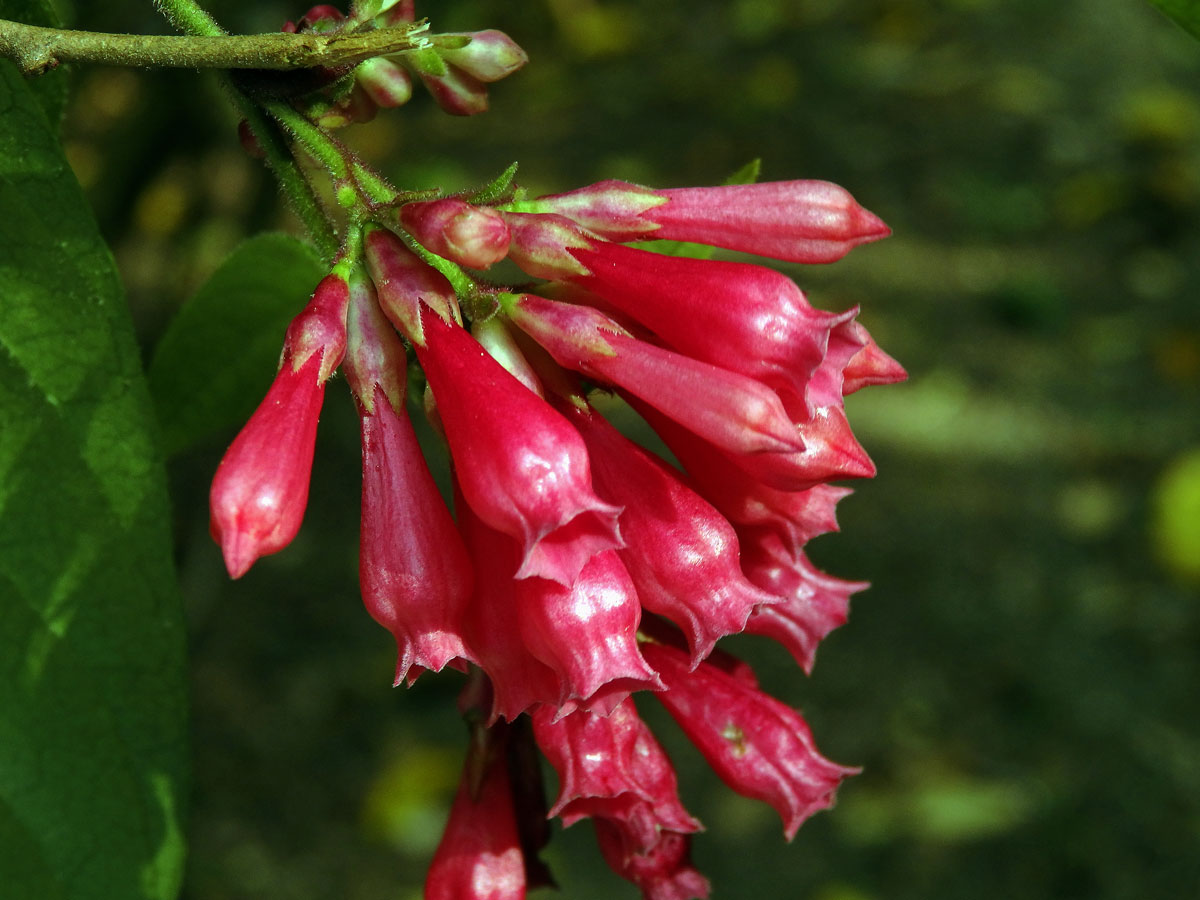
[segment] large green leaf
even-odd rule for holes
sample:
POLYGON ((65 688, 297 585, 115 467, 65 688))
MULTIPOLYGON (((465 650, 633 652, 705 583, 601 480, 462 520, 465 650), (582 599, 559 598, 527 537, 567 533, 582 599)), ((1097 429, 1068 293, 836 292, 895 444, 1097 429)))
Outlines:
POLYGON ((39 99, 8 62, 0 67, 0 897, 73 900, 165 900, 177 894, 183 859, 180 819, 187 759, 182 611, 172 566, 164 471, 154 439, 152 410, 118 276, 39 99))
POLYGON ((264 395, 276 370, 286 326, 302 308, 324 272, 317 253, 307 245, 284 234, 263 234, 250 239, 235 250, 181 311, 157 346, 149 371, 150 384, 169 455, 214 432, 246 420, 264 395))
MULTIPOLYGON (((29 80, 29 85, 42 105, 50 122, 57 127, 67 100, 67 71, 60 69, 29 80)), ((51 27, 61 27, 61 21, 49 0, 0 0, 0 18, 32 25, 51 27)))
POLYGON ((1200 0, 1150 0, 1150 2, 1195 37, 1200 38, 1200 0))

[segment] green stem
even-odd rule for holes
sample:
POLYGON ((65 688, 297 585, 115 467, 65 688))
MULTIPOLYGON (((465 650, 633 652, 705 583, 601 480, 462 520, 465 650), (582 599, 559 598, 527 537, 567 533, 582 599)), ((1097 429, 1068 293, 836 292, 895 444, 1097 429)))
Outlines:
POLYGON ((155 0, 160 10, 176 28, 188 35, 215 36, 225 35, 225 31, 207 11, 193 0, 155 0))
MULTIPOLYGON (((338 239, 333 225, 294 158, 284 137, 256 103, 238 89, 227 73, 221 79, 266 156, 266 160, 286 197, 325 260, 332 261, 338 250, 338 239)), ((223 29, 209 13, 192 0, 157 0, 162 11, 176 27, 194 34, 213 37, 225 34, 223 29)))
POLYGON ((77 62, 136 67, 156 67, 289 70, 322 66, 331 68, 355 64, 372 57, 408 51, 427 45, 429 39, 423 35, 424 26, 402 25, 360 32, 344 31, 325 34, 287 34, 227 35, 205 10, 186 0, 159 0, 166 15, 185 35, 146 35, 112 34, 45 28, 0 19, 0 57, 12 58, 25 75, 39 75, 64 63, 77 62))
POLYGON ((338 239, 333 225, 292 155, 285 139, 273 122, 266 116, 258 106, 230 84, 230 93, 266 156, 266 160, 288 200, 326 261, 331 261, 338 251, 338 239))

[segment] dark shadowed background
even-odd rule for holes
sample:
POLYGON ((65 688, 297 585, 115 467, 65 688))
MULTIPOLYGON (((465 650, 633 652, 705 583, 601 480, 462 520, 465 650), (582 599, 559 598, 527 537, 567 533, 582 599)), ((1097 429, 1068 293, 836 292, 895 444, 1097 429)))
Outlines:
MULTIPOLYGON (((519 159, 521 184, 538 193, 615 177, 660 186, 718 183, 753 157, 763 158, 763 179, 822 178, 842 183, 896 232, 827 268, 784 267, 822 308, 862 305, 862 322, 912 373, 908 385, 868 390, 848 401, 851 420, 880 471, 841 506, 842 533, 815 541, 812 557, 832 574, 874 582, 854 603, 850 625, 828 638, 810 679, 779 649, 748 638, 727 643, 754 661, 768 689, 804 710, 826 755, 865 770, 788 845, 771 809, 728 792, 651 702, 641 704, 679 764, 684 802, 708 825, 693 850, 717 897, 835 900, 1104 900, 1194 897, 1200 876, 1200 305, 1200 46, 1140 0, 655 0, 445 0, 417 5, 439 31, 503 28, 530 52, 529 68, 492 88, 492 112, 469 120, 446 117, 419 88, 411 105, 345 134, 400 187, 476 186, 519 159)), ((459 675, 425 676, 414 690, 391 690, 392 639, 366 616, 357 593, 358 424, 345 390, 330 385, 306 524, 293 546, 230 584, 207 532, 206 486, 232 430, 172 461, 178 552, 191 630, 195 767, 188 900, 416 898, 457 779, 465 733, 453 707, 459 675)), ((69 154, 115 249, 149 357, 169 318, 233 247, 261 228, 295 228, 267 176, 237 145, 233 117, 207 75, 81 69, 65 125, 69 154)), ((607 872, 584 824, 557 835, 547 856, 568 900, 635 897, 636 891, 607 872)), ((72 22, 94 30, 165 31, 149 2, 76 3, 72 22)), ((305 10, 273 1, 215 0, 208 6, 231 31, 270 31, 305 10)), ((273 372, 245 388, 260 397, 273 372)))

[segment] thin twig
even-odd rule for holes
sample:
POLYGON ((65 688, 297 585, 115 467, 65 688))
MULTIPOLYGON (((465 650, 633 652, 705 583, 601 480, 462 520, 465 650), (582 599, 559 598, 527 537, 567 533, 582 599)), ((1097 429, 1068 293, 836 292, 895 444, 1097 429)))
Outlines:
POLYGON ((287 70, 319 66, 330 67, 355 64, 371 57, 428 47, 427 23, 407 24, 357 33, 299 34, 276 33, 253 35, 144 35, 110 34, 53 29, 0 20, 0 57, 11 58, 25 75, 40 75, 64 62, 86 62, 120 66, 287 70))

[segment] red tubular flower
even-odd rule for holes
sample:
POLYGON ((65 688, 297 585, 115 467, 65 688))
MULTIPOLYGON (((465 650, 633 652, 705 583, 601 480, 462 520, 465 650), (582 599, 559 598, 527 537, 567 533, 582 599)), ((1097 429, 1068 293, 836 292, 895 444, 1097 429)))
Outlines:
POLYGON ((441 419, 467 502, 485 523, 519 541, 522 553, 516 578, 543 577, 569 586, 593 554, 622 545, 616 522, 620 509, 602 501, 593 493, 586 449, 576 430, 544 400, 514 378, 462 328, 428 312, 421 319, 426 344, 415 347, 438 405, 441 419))
POLYGON ((492 209, 471 205, 455 197, 407 203, 400 209, 400 218, 403 225, 421 244, 434 253, 470 268, 485 269, 498 262, 507 255, 510 238, 508 227, 503 217, 492 209))
POLYGON ((718 638, 742 631, 753 608, 773 599, 748 581, 739 567, 738 539, 728 521, 688 486, 668 467, 622 435, 594 410, 570 406, 571 418, 588 445, 594 477, 604 497, 625 507, 621 522, 626 545, 620 552, 646 609, 670 619, 683 630, 691 650, 693 666, 710 653, 718 638))
POLYGON ((473 749, 467 761, 445 830, 428 872, 424 894, 425 900, 523 900, 526 895, 525 864, 515 814, 505 754, 505 733, 489 731, 483 749, 473 749))
POLYGON ((838 501, 852 492, 847 488, 822 483, 801 491, 784 491, 769 487, 738 468, 730 466, 728 457, 673 422, 642 405, 639 409, 697 485, 701 495, 735 525, 770 528, 781 536, 789 546, 798 549, 812 538, 838 529, 834 510, 838 501))
POLYGON ((377 306, 374 292, 364 278, 353 282, 349 348, 345 363, 346 376, 358 401, 361 427, 363 474, 359 576, 364 602, 371 616, 394 635, 399 649, 395 683, 414 680, 424 668, 439 672, 449 661, 474 659, 463 643, 462 632, 473 585, 472 566, 456 527, 425 463, 412 426, 403 408, 406 361, 403 346, 377 306))
POLYGON ((455 498, 458 525, 475 567, 475 590, 465 620, 466 641, 475 653, 480 666, 489 677, 492 689, 488 723, 493 724, 501 717, 511 722, 537 704, 555 704, 562 690, 556 673, 530 653, 521 636, 517 617, 512 570, 517 561, 518 551, 514 544, 496 540, 494 531, 486 526, 464 501, 456 481, 455 498))
POLYGON ((645 853, 629 853, 629 840, 619 821, 595 819, 595 827, 598 845, 606 861, 617 874, 635 884, 642 892, 644 900, 706 900, 709 895, 709 882, 690 863, 690 836, 670 831, 662 831, 653 847, 645 853))
POLYGON ((806 180, 736 185, 657 190, 610 179, 572 192, 539 198, 514 206, 524 212, 554 213, 568 217, 606 239, 619 242, 662 239, 694 242, 802 263, 829 263, 841 258, 855 246, 887 236, 891 230, 877 217, 860 206, 846 190, 829 182, 806 180))
POLYGON ((233 578, 240 578, 258 558, 286 548, 299 530, 307 502, 317 426, 326 380, 341 361, 346 349, 346 313, 350 290, 345 279, 331 274, 321 281, 304 311, 292 321, 286 334, 280 369, 266 397, 225 453, 215 475, 210 494, 210 532, 221 547, 227 569, 233 578))
POLYGON ((749 580, 778 599, 773 602, 757 607, 746 622, 745 633, 769 637, 783 645, 807 673, 811 673, 818 644, 829 633, 847 621, 850 596, 869 587, 867 582, 850 582, 827 575, 816 568, 803 552, 789 547, 772 531, 739 532, 742 542, 742 566, 749 580))
POLYGON ((607 717, 580 710, 556 719, 554 709, 544 707, 534 710, 531 716, 536 743, 559 775, 560 791, 550 814, 559 816, 567 827, 586 817, 598 817, 621 822, 625 833, 632 838, 631 852, 644 853, 653 848, 661 830, 688 833, 700 830, 700 823, 689 815, 679 799, 674 767, 639 715, 631 699, 625 699, 607 717))
POLYGON ((530 274, 564 280, 590 291, 659 336, 678 352, 761 381, 774 389, 803 395, 808 378, 824 357, 830 328, 854 314, 833 314, 813 309, 797 286, 782 274, 758 265, 667 256, 590 238, 559 216, 508 213, 513 240, 509 255, 530 274))
POLYGON ((804 819, 833 804, 835 790, 842 779, 859 771, 834 764, 818 754, 807 725, 795 710, 754 688, 745 677, 733 676, 707 661, 692 671, 685 651, 663 643, 651 642, 642 647, 645 658, 660 673, 668 689, 656 695, 717 773, 735 792, 767 802, 777 809, 784 823, 785 834, 790 841, 804 819))
POLYGON ((522 639, 531 654, 554 670, 562 687, 558 705, 574 700, 585 708, 606 711, 636 690, 659 690, 663 686, 639 653, 636 635, 642 609, 634 585, 616 553, 610 550, 592 556, 569 588, 543 578, 530 578, 517 581, 514 587, 516 612, 522 639))
POLYGON ((501 301, 513 321, 551 354, 560 365, 619 386, 650 403, 677 422, 733 455, 784 455, 804 448, 777 395, 756 380, 636 340, 610 319, 596 310, 528 295, 501 295, 501 301))

